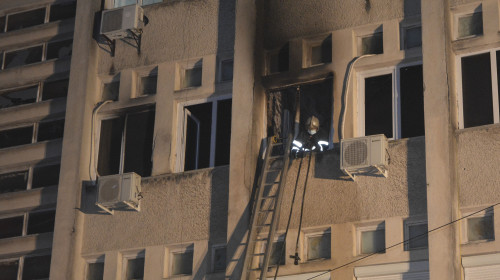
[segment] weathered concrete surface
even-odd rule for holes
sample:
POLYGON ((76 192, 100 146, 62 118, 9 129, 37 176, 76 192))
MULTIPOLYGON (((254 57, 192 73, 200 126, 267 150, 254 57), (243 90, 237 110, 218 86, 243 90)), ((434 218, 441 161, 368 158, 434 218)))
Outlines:
POLYGON ((466 207, 493 204, 500 202, 500 179, 498 175, 498 169, 493 167, 500 167, 500 125, 493 125, 467 129, 456 132, 458 151, 458 159, 457 163, 458 175, 458 181, 460 188, 460 207, 466 207))
POLYGON ((94 204, 96 198, 95 190, 90 187, 86 189, 84 210, 87 214, 85 220, 82 254, 94 254, 117 250, 126 250, 132 248, 143 248, 148 246, 176 244, 201 240, 207 240, 219 242, 225 242, 225 237, 227 226, 228 167, 219 167, 212 169, 207 169, 177 174, 152 177, 143 179, 142 184, 141 212, 116 210, 113 216, 99 211, 94 204))

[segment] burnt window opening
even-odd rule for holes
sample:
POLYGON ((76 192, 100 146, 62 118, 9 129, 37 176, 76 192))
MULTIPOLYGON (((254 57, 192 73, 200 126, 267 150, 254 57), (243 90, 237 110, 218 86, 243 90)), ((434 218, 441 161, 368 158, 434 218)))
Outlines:
POLYGON ((52 232, 54 231, 55 214, 55 210, 48 210, 50 211, 32 212, 28 213, 27 235, 43 233, 52 232))
POLYGON ((268 137, 275 136, 282 138, 286 137, 291 133, 297 141, 304 143, 309 136, 306 125, 307 120, 313 116, 317 118, 319 122, 319 129, 315 136, 315 140, 329 143, 332 127, 333 89, 332 80, 330 79, 320 83, 301 85, 298 91, 296 86, 288 88, 278 91, 268 92, 267 97, 267 111, 268 137), (299 115, 298 122, 295 119, 299 115))
POLYGON ((64 58, 71 57, 72 53, 73 41, 72 39, 68 40, 54 42, 51 42, 47 43, 47 51, 46 60, 55 59, 60 59, 64 58))
POLYGON ((184 107, 184 137, 185 141, 184 148, 184 171, 192 170, 229 164, 230 150, 231 120, 232 99, 226 99, 211 102, 193 105, 184 107))
POLYGON ((112 82, 103 84, 102 96, 102 100, 105 101, 107 100, 118 101, 119 95, 119 85, 120 85, 119 81, 114 81, 112 82))
POLYGON ((128 113, 122 116, 110 119, 102 120, 99 148, 98 171, 100 175, 107 175, 131 172, 135 172, 144 177, 150 176, 152 169, 152 151, 155 115, 154 109, 142 112, 128 113))
POLYGON ((288 43, 276 52, 269 53, 268 60, 268 74, 273 74, 283 72, 287 72, 289 69, 289 45, 288 43))
POLYGON ((382 54, 383 52, 383 32, 378 32, 368 36, 360 38, 360 45, 361 55, 370 54, 382 54))
POLYGON ((24 49, 8 52, 5 53, 4 68, 2 69, 7 69, 20 66, 36 63, 42 61, 43 47, 41 44, 40 46, 36 46, 24 49))
POLYGON ((0 219, 0 239, 13 237, 22 236, 23 232, 24 216, 15 216, 17 217, 13 217, 0 219))
POLYGON ((22 171, 18 171, 0 174, 0 194, 4 193, 20 191, 23 191, 27 189, 29 171, 27 170, 20 170, 22 171))
POLYGON ((1 260, 0 263, 0 275, 6 279, 11 279, 15 280, 19 278, 17 278, 19 267, 19 259, 14 259, 16 260, 1 260))
POLYGON ((45 187, 52 186, 57 186, 59 182, 60 168, 60 164, 50 165, 35 167, 33 169, 32 189, 45 187))
POLYGON ((52 99, 61 98, 67 97, 69 85, 69 79, 65 79, 61 80, 53 81, 43 83, 41 100, 43 101, 52 99))
POLYGON ((24 262, 22 274, 22 280, 43 279, 48 279, 50 273, 51 255, 46 255, 42 256, 27 256, 24 258, 24 262))
POLYGON ((220 66, 220 73, 221 71, 220 77, 220 81, 223 82, 228 81, 232 81, 233 79, 233 70, 234 66, 233 59, 229 59, 225 60, 222 60, 220 66))
POLYGON ((8 32, 42 24, 44 23, 45 19, 46 9, 44 8, 28 11, 15 14, 8 15, 7 26, 7 30, 8 32))
POLYGON ((33 133, 33 126, 24 127, 6 130, 0 131, 0 149, 32 143, 33 133))
POLYGON ((72 18, 74 18, 76 14, 76 1, 65 3, 51 5, 50 10, 49 22, 50 22, 67 19, 72 18))
POLYGON ((401 137, 405 138, 425 135, 424 114, 423 85, 423 70, 422 65, 404 67, 400 68, 400 94, 401 128, 401 137))
POLYGON ((66 120, 63 119, 59 120, 43 122, 40 122, 38 125, 37 142, 52 140, 58 139, 63 137, 64 131, 64 125, 65 121, 66 120))
POLYGON ((36 86, 32 86, 20 89, 11 90, 1 93, 0 94, 0 109, 5 108, 17 106, 25 104, 35 103, 37 99, 38 89, 38 85, 34 85, 36 86))
POLYGON ((331 35, 330 35, 319 43, 320 44, 312 44, 310 48, 310 66, 318 65, 326 63, 330 63, 332 59, 332 40, 331 35))

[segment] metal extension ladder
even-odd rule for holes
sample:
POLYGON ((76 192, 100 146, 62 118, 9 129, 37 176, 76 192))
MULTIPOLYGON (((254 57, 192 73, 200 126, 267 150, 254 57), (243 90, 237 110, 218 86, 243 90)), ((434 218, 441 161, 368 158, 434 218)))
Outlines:
POLYGON ((266 279, 271 253, 279 219, 279 215, 283 193, 287 175, 292 139, 291 135, 286 138, 273 141, 274 138, 268 138, 268 143, 270 143, 267 148, 255 196, 252 214, 250 231, 242 275, 242 279, 266 279))

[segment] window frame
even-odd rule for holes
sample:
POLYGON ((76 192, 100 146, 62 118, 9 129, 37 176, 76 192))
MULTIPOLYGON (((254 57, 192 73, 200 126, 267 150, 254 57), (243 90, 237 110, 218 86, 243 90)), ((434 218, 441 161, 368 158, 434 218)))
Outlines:
MULTIPOLYGON (((462 245, 483 243, 494 242, 497 238, 495 232, 495 216, 494 209, 486 209, 468 217, 464 219, 461 223, 461 243, 462 245), (492 217, 493 229, 493 239, 488 239, 474 240, 470 241, 468 235, 468 225, 469 219, 474 218, 483 218, 485 217, 492 217)), ((467 209, 464 211, 462 211, 462 217, 467 216, 475 212, 474 209, 467 209)))
POLYGON ((357 111, 356 115, 357 119, 356 123, 357 127, 356 131, 357 137, 361 137, 365 136, 365 79, 368 78, 391 74, 392 78, 392 99, 391 97, 392 105, 392 128, 393 134, 390 140, 402 139, 402 130, 401 107, 401 93, 400 70, 403 68, 422 65, 422 61, 415 61, 413 62, 409 62, 387 67, 370 70, 358 71, 357 76, 357 103, 355 107, 357 111))
POLYGON ((195 271, 195 257, 194 250, 195 252, 194 243, 188 244, 181 244, 166 248, 166 252, 167 257, 166 258, 167 260, 164 265, 164 278, 168 278, 187 277, 192 276, 195 271), (180 254, 187 253, 192 251, 193 255, 191 271, 191 274, 173 274, 174 254, 180 254))
POLYGON ((89 257, 85 258, 85 262, 84 277, 85 280, 87 279, 89 271, 89 265, 92 264, 99 263, 103 263, 105 266, 105 255, 99 255, 101 256, 97 256, 89 257))
POLYGON ((321 229, 317 229, 305 231, 303 233, 303 250, 302 255, 303 263, 307 263, 320 261, 329 260, 332 258, 332 232, 331 228, 323 228, 321 229), (321 237, 325 235, 330 235, 330 258, 325 258, 309 259, 308 250, 308 239, 312 237, 321 237))
POLYGON ((5 219, 17 217, 23 217, 23 224, 22 231, 21 235, 17 236, 4 238, 0 238, 0 240, 3 240, 15 238, 21 238, 31 236, 35 236, 40 234, 53 233, 54 231, 50 232, 40 233, 28 234, 28 230, 29 222, 28 224, 30 214, 44 212, 54 211, 54 216, 55 218, 55 214, 56 208, 48 208, 44 209, 39 209, 30 211, 26 211, 19 213, 20 212, 15 213, 11 213, 3 215, 0 216, 0 219, 5 219))
POLYGON ((467 57, 489 53, 490 59, 490 69, 491 73, 492 89, 493 121, 494 122, 490 124, 496 124, 500 123, 500 112, 499 87, 499 83, 497 73, 498 72, 497 67, 496 52, 500 50, 500 48, 492 48, 479 51, 469 52, 457 55, 455 63, 456 63, 456 86, 457 90, 458 122, 458 129, 464 129, 464 114, 462 79, 462 58, 467 57))
POLYGON ((145 249, 141 249, 137 250, 124 252, 121 253, 121 277, 119 277, 123 280, 127 280, 127 277, 128 261, 131 260, 137 259, 144 258, 144 263, 143 278, 144 280, 144 276, 146 269, 146 258, 145 249))
MULTIPOLYGON (((404 221, 404 240, 409 240, 410 236, 410 227, 413 226, 424 225, 424 224, 428 226, 428 221, 426 220, 420 219, 418 220, 408 220, 404 221)), ((411 251, 424 249, 428 249, 428 244, 427 247, 421 247, 411 248, 410 245, 410 241, 404 243, 404 250, 407 251, 411 251)))
MULTIPOLYGON (((185 112, 184 108, 193 105, 208 103, 212 103, 211 133, 210 153, 209 166, 206 168, 211 168, 215 167, 215 159, 216 139, 217 125, 218 101, 232 99, 232 94, 224 94, 218 96, 200 99, 177 103, 177 117, 178 123, 176 131, 177 135, 176 139, 177 139, 176 149, 177 155, 174 169, 176 173, 180 172, 184 172, 185 158, 185 149, 186 141, 185 143, 186 134, 185 127, 186 123, 185 112)), ((197 168, 193 170, 198 170, 201 168, 197 168)))
POLYGON ((26 171, 28 172, 28 176, 26 185, 26 189, 22 191, 12 192, 0 193, 0 197, 6 194, 17 193, 31 190, 42 189, 52 187, 56 187, 59 185, 55 185, 37 188, 32 188, 33 182, 34 170, 35 168, 51 166, 56 165, 60 165, 60 161, 51 161, 39 166, 35 164, 25 165, 18 166, 14 168, 1 169, 0 174, 4 174, 18 172, 26 171))
MULTIPOLYGON (((386 227, 385 225, 385 221, 376 221, 378 222, 369 223, 364 225, 360 225, 356 226, 356 255, 360 256, 364 256, 372 254, 376 254, 378 252, 367 253, 363 253, 362 246, 362 233, 365 232, 384 230, 384 237, 385 249, 387 246, 387 235, 385 231, 386 227)), ((380 254, 387 253, 385 252, 381 252, 380 254)))
MULTIPOLYGON (((211 252, 211 270, 209 270, 213 273, 218 273, 223 272, 226 270, 216 270, 215 267, 215 252, 218 248, 219 249, 223 248, 227 250, 227 245, 224 243, 218 243, 220 244, 216 244, 212 245, 211 252)), ((226 263, 227 261, 227 253, 226 255, 226 263)), ((227 267, 227 264, 225 264, 225 267, 227 267)), ((193 257, 194 259, 194 254, 193 257)))
MULTIPOLYGON (((0 262, 2 262, 18 260, 18 267, 17 278, 15 279, 22 279, 24 270, 25 258, 35 257, 48 256, 52 256, 51 252, 40 252, 42 253, 28 254, 13 258, 11 256, 10 258, 0 259, 0 262)), ((50 267, 49 270, 50 272, 50 267)))
MULTIPOLYGON (((153 67, 149 67, 145 69, 138 70, 135 72, 136 84, 135 92, 133 97, 136 98, 144 97, 148 96, 155 95, 158 93, 158 68, 159 67, 155 66, 153 67), (157 80, 155 92, 153 93, 145 93, 141 91, 142 85, 142 78, 147 78, 149 77, 156 77, 157 80)), ((112 79, 111 82, 120 82, 119 78, 118 80, 112 79)), ((103 83, 103 87, 104 89, 104 85, 103 83)))
POLYGON ((469 4, 459 8, 453 13, 453 40, 456 41, 469 39, 479 37, 484 35, 484 12, 482 8, 482 3, 477 4, 479 3, 475 3, 469 4), (476 13, 480 13, 482 14, 481 18, 483 31, 481 34, 474 34, 462 37, 460 37, 459 30, 459 23, 460 19, 465 17, 474 15, 476 13))

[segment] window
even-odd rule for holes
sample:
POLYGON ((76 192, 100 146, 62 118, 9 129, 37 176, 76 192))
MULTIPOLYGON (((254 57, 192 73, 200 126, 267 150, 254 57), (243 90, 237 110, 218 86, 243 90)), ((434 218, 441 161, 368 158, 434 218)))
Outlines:
POLYGON ((68 92, 69 83, 69 79, 65 79, 61 80, 51 81, 44 82, 42 88, 41 99, 42 101, 59 98, 63 98, 67 96, 68 92))
POLYGON ((487 214, 480 217, 472 217, 467 219, 467 240, 470 242, 485 240, 487 241, 495 239, 494 232, 494 223, 492 214, 487 214))
POLYGON ((35 46, 23 49, 7 52, 5 52, 5 56, 3 69, 7 69, 20 66, 36 63, 42 61, 43 48, 42 44, 38 46, 35 46))
POLYGON ((411 250, 415 249, 428 248, 428 238, 427 234, 428 230, 427 222, 405 222, 405 240, 410 240, 405 243, 405 250, 411 250))
POLYGON ((178 118, 184 121, 180 128, 182 131, 179 132, 180 153, 183 157, 179 158, 178 167, 178 171, 185 171, 229 164, 230 139, 231 131, 231 99, 219 99, 205 103, 189 105, 185 105, 182 111, 183 115, 178 118))
POLYGON ((104 257, 101 258, 96 260, 94 260, 91 262, 87 262, 86 275, 86 280, 103 280, 104 276, 104 257))
POLYGON ((225 271, 226 267, 226 245, 216 245, 212 247, 212 272, 218 272, 225 271))
POLYGON ((383 52, 383 32, 377 32, 367 36, 359 37, 358 42, 359 49, 360 51, 360 55, 371 54, 382 54, 383 52))
POLYGON ((379 134, 385 134, 386 137, 395 139, 412 137, 424 135, 425 131, 424 125, 423 98, 423 78, 422 65, 416 65, 412 66, 394 67, 383 70, 378 70, 374 72, 360 74, 358 88, 361 93, 358 100, 359 136, 365 136, 379 134))
POLYGON ((104 83, 102 87, 102 100, 104 101, 108 100, 117 101, 119 97, 119 87, 120 83, 119 80, 115 80, 117 81, 113 81, 106 83, 104 83))
POLYGON ((0 238, 7 238, 23 236, 44 233, 53 232, 54 228, 55 214, 55 210, 45 210, 41 211, 37 211, 27 212, 22 214, 18 214, 14 216, 4 218, 0 218, 0 238))
POLYGON ((457 38, 459 39, 466 38, 474 36, 483 34, 483 30, 482 11, 478 11, 470 14, 460 15, 457 16, 457 38))
POLYGON ((0 275, 6 279, 11 279, 15 280, 19 278, 17 278, 19 267, 19 259, 13 259, 9 260, 0 260, 0 275))
POLYGON ((0 17, 0 33, 4 33, 5 31, 5 22, 6 18, 7 17, 4 16, 0 17))
POLYGON ((157 90, 158 70, 157 66, 153 70, 146 72, 148 73, 138 74, 138 91, 137 96, 152 95, 156 94, 157 90))
POLYGON ((72 52, 73 40, 71 39, 69 40, 60 41, 54 42, 49 42, 47 43, 46 60, 55 59, 60 59, 64 58, 71 57, 72 52))
MULTIPOLYGON (((285 246, 284 235, 280 235, 272 242, 271 253, 269 261, 268 267, 275 267, 279 264, 281 265, 285 265, 286 257, 286 247, 283 246, 285 246)), ((260 250, 259 254, 260 253, 264 254, 266 248, 267 242, 261 242, 260 250)), ((261 268, 263 264, 264 260, 264 256, 259 257, 259 268, 261 268)), ((264 236, 261 238, 264 239, 264 236)))
POLYGON ((280 48, 280 49, 268 52, 267 57, 267 74, 273 74, 283 72, 285 72, 289 70, 289 45, 287 42, 287 44, 280 48))
POLYGON ((57 120, 53 121, 42 122, 29 126, 5 130, 0 131, 0 148, 6 148, 38 142, 57 139, 63 137, 64 120, 57 120), (35 128, 39 131, 34 142, 33 138, 35 128))
POLYGON ((49 20, 50 22, 67 19, 72 18, 74 18, 76 14, 76 1, 72 1, 74 2, 69 2, 51 5, 50 8, 50 13, 49 20))
POLYGON ((45 21, 46 8, 42 8, 34 10, 13 14, 8 15, 7 22, 7 30, 8 32, 33 26, 43 24, 45 21))
POLYGON ((192 274, 193 258, 193 250, 188 248, 187 249, 180 251, 175 251, 171 253, 171 276, 190 275, 192 274))
POLYGON ((52 165, 44 165, 31 167, 26 169, 22 170, 0 173, 0 194, 10 192, 23 191, 28 189, 32 189, 51 186, 58 186, 60 165, 58 164, 52 165), (30 173, 32 173, 30 178, 30 173))
POLYGON ((459 128, 465 128, 497 123, 499 123, 500 116, 498 83, 499 73, 498 69, 500 60, 499 50, 493 50, 483 53, 463 56, 458 58, 461 61, 457 63, 459 67, 458 75, 461 77, 461 86, 458 86, 459 90, 459 122, 459 128))
POLYGON ((144 177, 150 176, 152 169, 152 152, 155 112, 153 109, 137 112, 131 112, 112 118, 101 120, 101 129, 99 145, 98 171, 100 175, 105 175, 118 174, 130 172, 135 172, 144 177))
POLYGON ((231 81, 233 80, 233 70, 234 66, 233 63, 233 59, 225 59, 227 60, 222 60, 220 63, 220 79, 218 79, 222 82, 231 81))
POLYGON ((325 259, 331 259, 331 233, 329 229, 323 232, 319 233, 311 233, 305 235, 306 243, 305 241, 306 251, 305 249, 306 255, 306 260, 311 261, 325 259))
POLYGON ((196 67, 188 69, 185 70, 184 75, 183 84, 183 88, 198 87, 202 85, 202 66, 196 66, 196 67))
POLYGON ((332 43, 331 34, 327 37, 322 39, 313 39, 305 41, 304 45, 306 53, 305 54, 305 60, 302 65, 305 67, 309 67, 326 63, 330 63, 332 58, 332 43))
POLYGON ((157 3, 161 3, 164 1, 162 0, 114 0, 114 7, 120 7, 130 5, 138 4, 144 6, 153 4, 157 3))
POLYGON ((363 227, 357 229, 358 241, 358 254, 385 253, 385 223, 381 223, 376 225, 363 227))
POLYGON ((42 279, 49 279, 50 270, 51 256, 49 255, 45 255, 43 256, 29 256, 24 257, 24 261, 22 278, 23 280, 42 279))
POLYGON ((37 137, 36 141, 38 142, 57 139, 62 138, 64 133, 64 125, 65 121, 66 120, 63 119, 59 120, 44 122, 40 122, 38 125, 38 130, 37 137))
POLYGON ((414 48, 419 47, 421 47, 422 43, 422 32, 421 25, 414 25, 412 26, 407 26, 402 28, 402 34, 401 38, 402 40, 401 49, 405 49, 405 50, 414 48))
POLYGON ((17 106, 36 102, 38 93, 38 85, 27 87, 6 91, 0 94, 0 109, 5 108, 17 106))
POLYGON ((126 268, 125 279, 128 280, 134 280, 143 279, 144 275, 144 267, 145 259, 143 255, 142 257, 132 258, 126 260, 126 268))

